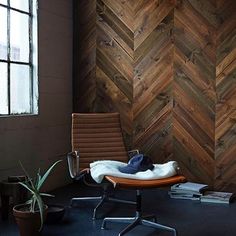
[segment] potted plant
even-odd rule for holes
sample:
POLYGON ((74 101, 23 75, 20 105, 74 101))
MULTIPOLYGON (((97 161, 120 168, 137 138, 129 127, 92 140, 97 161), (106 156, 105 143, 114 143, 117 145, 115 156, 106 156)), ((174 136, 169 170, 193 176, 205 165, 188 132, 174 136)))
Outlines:
POLYGON ((43 201, 42 196, 53 196, 53 195, 45 193, 40 192, 42 186, 54 167, 62 160, 59 160, 52 164, 49 169, 45 172, 43 176, 41 174, 39 169, 37 173, 35 179, 31 178, 25 169, 21 163, 21 165, 27 179, 23 182, 18 182, 29 191, 30 199, 23 204, 17 205, 13 207, 13 214, 19 227, 20 233, 21 236, 35 236, 39 235, 42 229, 43 223, 46 217, 47 211, 47 205, 43 201))

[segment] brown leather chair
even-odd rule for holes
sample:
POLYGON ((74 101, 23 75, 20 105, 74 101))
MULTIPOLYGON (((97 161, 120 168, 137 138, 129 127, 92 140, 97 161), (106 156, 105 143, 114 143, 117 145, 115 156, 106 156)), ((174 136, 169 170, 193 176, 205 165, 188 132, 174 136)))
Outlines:
POLYGON ((99 201, 93 212, 93 219, 96 219, 97 210, 107 201, 131 204, 136 204, 135 202, 131 201, 113 198, 110 194, 109 190, 109 186, 112 186, 110 182, 106 181, 99 185, 90 181, 89 176, 89 166, 91 162, 99 160, 114 160, 127 162, 128 158, 128 154, 124 145, 120 122, 119 113, 72 113, 72 130, 71 134, 72 152, 68 154, 68 164, 71 177, 77 180, 82 179, 85 184, 93 187, 97 187, 99 186, 103 188, 103 195, 96 197, 76 197, 71 199, 71 205, 73 206, 75 202, 92 200, 99 201))
MULTIPOLYGON (((74 178, 84 178, 89 172, 89 164, 94 161, 99 160, 116 160, 126 162, 128 161, 128 155, 124 145, 120 121, 119 113, 74 113, 72 116, 72 153, 68 158, 68 162, 71 176, 74 178)), ((185 177, 180 175, 167 178, 154 180, 138 180, 114 177, 115 176, 106 176, 105 179, 116 188, 118 187, 128 189, 132 189, 136 190, 136 202, 133 202, 124 200, 116 199, 109 197, 107 190, 107 184, 103 185, 104 191, 103 195, 99 197, 77 198, 73 198, 71 202, 78 200, 100 200, 97 206, 94 210, 93 219, 96 219, 96 210, 106 201, 110 201, 135 204, 136 206, 136 215, 133 217, 108 217, 103 220, 102 229, 105 229, 107 222, 118 222, 131 223, 124 230, 120 232, 119 236, 123 235, 138 225, 144 225, 173 231, 176 236, 178 232, 173 228, 156 223, 156 217, 153 215, 145 217, 142 216, 142 207, 141 203, 142 201, 141 197, 142 189, 149 188, 156 188, 170 185, 185 181, 185 177), (154 221, 150 221, 147 219, 153 219, 154 221)))

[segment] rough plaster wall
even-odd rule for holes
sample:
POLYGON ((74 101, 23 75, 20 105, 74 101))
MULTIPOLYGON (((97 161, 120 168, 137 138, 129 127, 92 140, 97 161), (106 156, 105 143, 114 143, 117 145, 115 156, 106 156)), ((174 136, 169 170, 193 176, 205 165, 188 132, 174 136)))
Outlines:
MULTIPOLYGON (((8 175, 22 174, 18 161, 21 160, 27 170, 32 173, 39 167, 43 170, 56 160, 61 159, 65 159, 65 155, 70 149, 70 132, 72 105, 72 25, 72 1, 64 0, 39 0, 38 21, 38 51, 39 57, 38 61, 39 67, 39 92, 40 96, 39 105, 39 115, 33 116, 18 117, 0 118, 0 180, 7 178, 8 175)), ((70 181, 68 176, 66 163, 65 161, 56 168, 54 173, 49 179, 46 188, 51 189, 64 185, 70 181)))

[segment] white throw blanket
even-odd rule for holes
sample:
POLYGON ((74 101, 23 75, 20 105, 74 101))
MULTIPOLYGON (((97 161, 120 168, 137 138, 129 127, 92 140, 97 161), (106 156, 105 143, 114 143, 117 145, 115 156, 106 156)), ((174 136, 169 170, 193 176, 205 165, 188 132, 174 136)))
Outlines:
POLYGON ((104 177, 104 176, 108 175, 118 177, 135 179, 146 180, 156 179, 160 179, 173 176, 177 174, 178 166, 176 161, 170 161, 166 163, 162 164, 154 164, 154 169, 141 172, 137 172, 136 174, 129 174, 123 173, 119 171, 118 167, 127 165, 127 163, 117 161, 105 160, 103 161, 96 161, 90 164, 90 172, 92 177, 97 183, 101 183, 104 177))

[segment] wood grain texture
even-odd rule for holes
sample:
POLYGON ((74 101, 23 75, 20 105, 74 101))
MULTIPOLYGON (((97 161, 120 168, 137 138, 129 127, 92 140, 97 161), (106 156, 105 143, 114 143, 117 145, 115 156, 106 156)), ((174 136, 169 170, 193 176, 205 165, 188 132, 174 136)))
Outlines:
POLYGON ((73 83, 73 112, 90 112, 94 110, 94 104, 96 96, 96 44, 96 0, 82 0, 78 1, 74 1, 74 42, 73 83))
POLYGON ((172 66, 174 52, 173 39, 173 34, 174 5, 167 1, 141 1, 143 4, 136 8, 135 17, 134 44, 134 70, 135 72, 133 86, 134 90, 133 111, 133 123, 134 127, 133 136, 133 146, 139 149, 152 157, 155 162, 164 162, 172 158, 172 112, 173 98, 172 94, 173 78, 173 64, 172 66))
POLYGON ((234 176, 236 148, 236 49, 236 0, 208 0, 204 1, 188 0, 80 0, 78 13, 79 25, 79 46, 77 51, 78 59, 79 76, 75 78, 75 111, 94 111, 101 112, 118 111, 121 115, 121 120, 126 142, 127 148, 138 148, 152 157, 154 161, 160 163, 172 159, 177 160, 183 172, 189 180, 207 183, 217 189, 236 190, 236 180, 234 176))
POLYGON ((202 4, 198 4, 197 1, 181 1, 176 5, 174 22, 175 28, 175 43, 174 66, 174 84, 173 91, 174 95, 173 122, 174 154, 175 159, 186 169, 194 169, 193 173, 187 177, 194 181, 204 181, 213 187, 214 179, 214 157, 215 135, 215 46, 215 30, 214 25, 215 19, 212 17, 208 18, 203 10, 207 6, 215 11, 215 7, 211 5, 209 1, 202 1, 202 4))
POLYGON ((220 20, 217 26, 217 35, 216 39, 217 43, 216 58, 216 93, 217 97, 216 110, 216 125, 215 123, 216 133, 215 140, 216 144, 215 157, 216 161, 215 180, 215 188, 219 189, 228 190, 236 189, 236 178, 235 174, 236 162, 236 14, 236 2, 232 0, 227 1, 218 1, 217 8, 220 20))
POLYGON ((133 15, 132 8, 128 5, 126 1, 119 1, 113 0, 109 1, 103 0, 97 0, 97 20, 96 24, 97 32, 96 65, 96 81, 97 85, 96 110, 98 112, 111 111, 117 111, 120 113, 122 125, 127 146, 131 148, 132 144, 132 119, 133 83, 133 34, 132 30, 133 26, 133 15))

